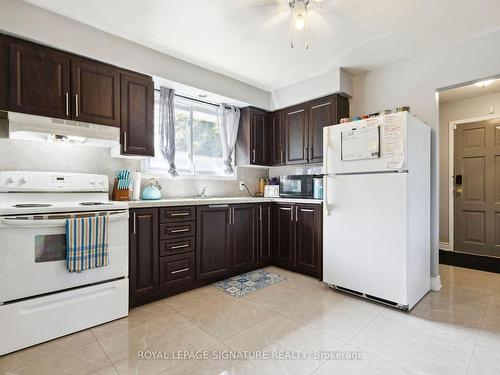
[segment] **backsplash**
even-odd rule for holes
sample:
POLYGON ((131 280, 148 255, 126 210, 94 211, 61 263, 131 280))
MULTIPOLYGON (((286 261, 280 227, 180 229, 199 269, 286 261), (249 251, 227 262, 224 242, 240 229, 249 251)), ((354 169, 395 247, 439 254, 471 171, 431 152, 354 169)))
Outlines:
MULTIPOLYGON (((0 171, 14 170, 66 172, 103 174, 108 175, 111 185, 113 182, 115 169, 129 169, 133 171, 140 170, 141 162, 136 160, 118 159, 111 158, 109 149, 71 144, 57 144, 20 140, 0 139, 0 171)), ((238 167, 236 180, 168 178, 158 178, 162 188, 162 196, 169 198, 195 196, 201 191, 202 187, 207 186, 207 195, 215 197, 220 196, 246 196, 248 192, 239 190, 238 184, 239 180, 245 181, 252 193, 258 190, 258 178, 268 178, 268 168, 238 167)))
POLYGON ((289 175, 312 174, 323 174, 323 168, 322 164, 314 164, 312 165, 297 165, 287 166, 273 167, 269 168, 269 177, 277 177, 283 175, 289 175))

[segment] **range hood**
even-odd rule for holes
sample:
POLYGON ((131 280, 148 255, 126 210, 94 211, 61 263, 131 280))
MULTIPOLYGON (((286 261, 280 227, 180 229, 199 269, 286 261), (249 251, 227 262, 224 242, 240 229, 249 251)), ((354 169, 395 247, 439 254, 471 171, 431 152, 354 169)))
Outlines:
POLYGON ((110 148, 119 145, 120 129, 115 127, 87 123, 70 120, 59 119, 11 112, 0 111, 0 138, 58 143, 65 143, 110 148))

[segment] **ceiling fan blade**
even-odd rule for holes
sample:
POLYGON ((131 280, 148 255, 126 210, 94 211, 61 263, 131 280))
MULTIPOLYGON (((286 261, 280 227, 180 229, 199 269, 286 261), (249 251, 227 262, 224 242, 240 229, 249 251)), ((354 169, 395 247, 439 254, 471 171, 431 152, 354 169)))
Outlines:
POLYGON ((238 6, 233 6, 229 7, 228 11, 240 11, 256 9, 265 8, 280 7, 284 5, 285 1, 283 0, 247 0, 243 1, 236 1, 238 4, 238 6))

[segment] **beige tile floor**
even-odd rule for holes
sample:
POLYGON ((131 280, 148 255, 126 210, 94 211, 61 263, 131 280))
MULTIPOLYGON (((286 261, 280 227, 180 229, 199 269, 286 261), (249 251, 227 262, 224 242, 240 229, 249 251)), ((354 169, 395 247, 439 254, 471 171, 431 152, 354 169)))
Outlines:
POLYGON ((97 374, 101 375, 122 374, 224 374, 313 374, 446 374, 489 375, 500 374, 500 275, 441 265, 443 289, 438 293, 431 292, 408 314, 333 291, 312 278, 273 267, 268 269, 286 276, 286 280, 238 299, 225 294, 214 287, 208 286, 131 310, 129 317, 14 353, 0 358, 0 374, 97 374), (278 352, 336 352, 363 352, 363 360, 329 360, 318 358, 287 360, 250 358, 246 359, 216 359, 213 353, 278 352), (197 350, 202 355, 208 355, 208 359, 138 359, 138 352, 167 354, 197 350))

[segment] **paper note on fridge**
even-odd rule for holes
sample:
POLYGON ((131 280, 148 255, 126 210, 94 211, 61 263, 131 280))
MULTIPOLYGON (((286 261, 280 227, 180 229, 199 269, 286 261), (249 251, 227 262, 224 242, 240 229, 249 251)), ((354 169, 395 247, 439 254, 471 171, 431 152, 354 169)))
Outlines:
POLYGON ((399 116, 387 117, 383 126, 382 133, 382 147, 383 157, 387 159, 387 168, 394 169, 399 169, 403 167, 404 161, 405 144, 404 143, 405 138, 403 122, 399 116))
POLYGON ((343 161, 371 159, 379 158, 379 148, 380 144, 379 133, 379 127, 357 128, 347 131, 341 131, 341 157, 343 161))

